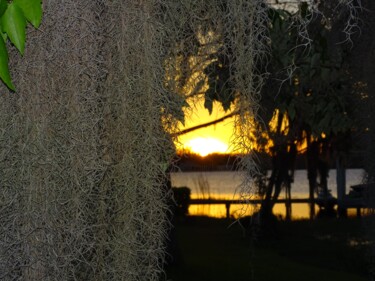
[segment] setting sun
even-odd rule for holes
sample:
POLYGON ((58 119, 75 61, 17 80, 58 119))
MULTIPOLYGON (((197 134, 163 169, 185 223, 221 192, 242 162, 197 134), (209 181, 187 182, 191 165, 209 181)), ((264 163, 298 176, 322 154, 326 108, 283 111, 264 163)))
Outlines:
MULTIPOLYGON (((214 125, 198 129, 179 136, 175 143, 177 151, 189 150, 203 156, 205 156, 211 153, 233 153, 231 145, 230 145, 233 132, 234 117, 231 117, 222 122, 218 123, 214 125)), ((194 126, 206 123, 211 122, 224 116, 230 112, 225 112, 219 104, 214 103, 213 110, 211 114, 208 111, 204 106, 204 100, 195 100, 195 102, 191 104, 189 109, 185 112, 186 116, 184 126, 181 124, 181 130, 194 127, 194 126)))
POLYGON ((186 145, 186 147, 191 149, 191 151, 198 154, 202 156, 207 156, 208 154, 215 153, 226 153, 228 149, 228 146, 224 143, 214 138, 205 138, 199 137, 189 141, 186 145))

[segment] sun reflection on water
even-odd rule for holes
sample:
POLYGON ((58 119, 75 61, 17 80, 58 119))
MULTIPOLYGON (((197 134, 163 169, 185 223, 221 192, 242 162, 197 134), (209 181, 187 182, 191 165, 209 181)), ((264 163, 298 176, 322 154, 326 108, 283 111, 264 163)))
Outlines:
MULTIPOLYGON (((225 204, 214 204, 210 205, 190 205, 188 210, 190 215, 195 216, 207 216, 217 218, 225 218, 227 210, 225 204)), ((250 216, 259 210, 260 204, 231 204, 229 212, 231 218, 235 218, 236 219, 247 216, 250 216)), ((309 219, 310 213, 309 204, 305 203, 293 203, 292 206, 292 220, 309 219)), ((286 219, 286 207, 284 203, 278 203, 274 205, 273 211, 274 215, 282 219, 286 219)), ((347 212, 348 217, 355 217, 357 214, 355 209, 348 209, 347 212)), ((315 214, 318 215, 319 211, 319 207, 315 205, 315 214)))
MULTIPOLYGON (((189 205, 189 215, 202 216, 208 216, 218 218, 226 218, 226 206, 223 204, 213 205, 189 205)), ((230 204, 230 217, 237 219, 238 218, 246 216, 250 216, 259 210, 259 205, 241 204, 230 204)), ((309 205, 305 203, 303 204, 292 204, 292 220, 303 219, 308 219, 310 212, 309 205)), ((284 203, 279 203, 275 205, 273 210, 275 215, 279 217, 284 219, 286 215, 286 208, 284 203)), ((315 213, 319 212, 318 211, 318 207, 315 207, 315 213)))
MULTIPOLYGON (((226 218, 227 212, 225 204, 211 204, 199 205, 194 204, 189 206, 189 215, 198 216, 208 216, 216 218, 226 218)), ((259 204, 247 204, 230 204, 230 208, 229 211, 230 217, 237 219, 238 218, 246 216, 250 216, 259 210, 260 206, 259 204)), ((292 220, 301 219, 308 219, 310 212, 309 205, 305 203, 293 203, 292 206, 292 220)), ((241 198, 239 194, 232 195, 234 194, 211 194, 203 196, 199 193, 194 193, 191 195, 191 199, 196 199, 237 200, 241 198)), ((273 209, 273 213, 277 216, 284 219, 286 216, 286 208, 285 203, 276 203, 273 209)), ((316 205, 315 210, 315 214, 320 210, 316 205)), ((255 199, 254 197, 251 199, 255 199)))

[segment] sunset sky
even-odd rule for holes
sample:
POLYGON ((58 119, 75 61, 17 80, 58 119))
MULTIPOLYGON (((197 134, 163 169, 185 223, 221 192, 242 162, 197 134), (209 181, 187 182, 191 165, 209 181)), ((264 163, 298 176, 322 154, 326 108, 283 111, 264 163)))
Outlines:
MULTIPOLYGON (((233 129, 233 118, 229 118, 215 125, 200 129, 194 131, 179 137, 179 143, 176 144, 178 150, 185 149, 190 150, 203 156, 214 152, 218 152, 222 153, 231 152, 230 141, 233 129)), ((212 114, 210 115, 207 109, 204 108, 204 100, 191 104, 191 108, 186 111, 185 126, 181 126, 181 130, 212 121, 224 116, 229 113, 223 110, 220 104, 216 103, 215 102, 212 114)))

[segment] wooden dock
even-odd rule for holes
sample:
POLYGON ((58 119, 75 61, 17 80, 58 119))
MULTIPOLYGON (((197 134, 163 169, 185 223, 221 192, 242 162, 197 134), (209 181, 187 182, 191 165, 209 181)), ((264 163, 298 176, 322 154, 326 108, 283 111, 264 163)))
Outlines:
MULTIPOLYGON (((251 199, 247 200, 235 199, 228 199, 230 200, 224 199, 190 199, 189 204, 190 205, 225 205, 226 209, 226 217, 229 218, 230 216, 230 206, 233 205, 252 204, 256 205, 257 204, 261 204, 262 200, 263 199, 251 199)), ((307 198, 294 198, 292 199, 278 199, 275 204, 283 203, 287 205, 288 204, 307 204, 311 201, 307 198)))
MULTIPOLYGON (((190 199, 189 205, 225 205, 226 209, 226 217, 229 218, 230 216, 230 205, 253 204, 255 205, 263 203, 261 199, 251 199, 247 200, 235 199, 190 199)), ((355 208, 357 211, 357 216, 361 216, 361 209, 366 207, 363 200, 357 199, 353 199, 345 198, 342 204, 346 209, 355 208)), ((285 204, 287 209, 287 205, 294 204, 310 204, 311 200, 308 198, 294 198, 290 199, 278 199, 275 204, 285 204)), ((316 198, 313 203, 321 207, 325 202, 321 199, 316 198)), ((335 205, 338 203, 336 198, 333 203, 335 205)))

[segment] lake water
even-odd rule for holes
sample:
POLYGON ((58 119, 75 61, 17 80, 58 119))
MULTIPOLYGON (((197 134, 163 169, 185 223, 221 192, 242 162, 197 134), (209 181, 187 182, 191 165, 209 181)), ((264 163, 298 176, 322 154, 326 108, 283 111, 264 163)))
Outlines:
MULTIPOLYGON (((185 186, 190 188, 192 192, 192 198, 208 198, 209 195, 211 198, 230 199, 234 199, 238 198, 238 190, 243 178, 243 172, 223 171, 215 171, 211 172, 183 172, 171 173, 172 187, 180 187, 185 186)), ((295 173, 291 191, 292 193, 292 198, 308 198, 308 182, 306 170, 296 170, 295 173)), ((189 207, 189 215, 206 215, 216 217, 226 217, 226 210, 224 205, 193 205, 189 207)), ((346 172, 346 193, 348 193, 351 185, 361 184, 364 170, 360 169, 348 169, 346 172)), ((309 209, 307 204, 293 204, 292 209, 292 215, 294 219, 301 218, 308 218, 309 214, 309 209)), ((254 208, 248 208, 248 206, 236 205, 232 205, 230 211, 231 215, 235 217, 245 213, 250 215, 254 210, 254 208)), ((337 197, 336 176, 336 170, 332 169, 329 173, 328 183, 328 187, 331 191, 333 196, 337 197)), ((285 204, 276 204, 274 210, 275 214, 285 216, 285 204)), ((283 192, 280 196, 283 197, 283 192)))

